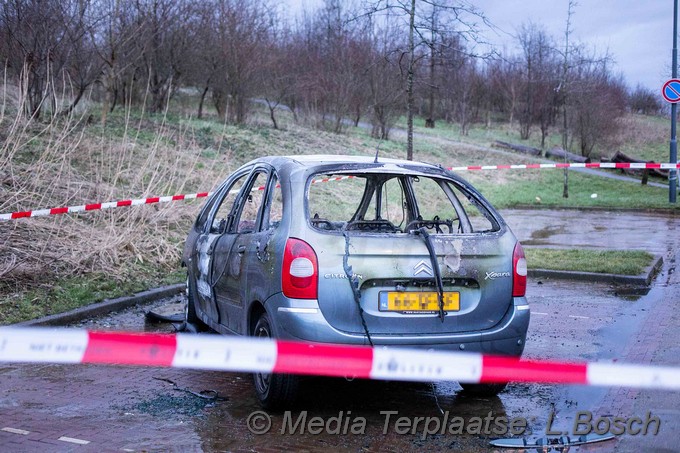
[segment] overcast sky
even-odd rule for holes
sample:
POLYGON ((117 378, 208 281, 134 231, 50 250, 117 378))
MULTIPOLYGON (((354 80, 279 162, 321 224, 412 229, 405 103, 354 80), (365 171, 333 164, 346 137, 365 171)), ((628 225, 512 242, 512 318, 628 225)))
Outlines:
MULTIPOLYGON (((671 75, 672 28, 673 0, 578 0, 573 17, 573 36, 575 40, 601 53, 608 51, 615 61, 614 72, 622 72, 629 86, 633 87, 639 83, 660 93, 662 84, 671 75)), ((512 37, 523 23, 530 21, 543 26, 552 37, 562 44, 566 22, 568 0, 468 0, 476 5, 499 30, 496 34, 490 31, 486 34, 488 40, 498 46, 499 50, 515 50, 515 42, 512 37)), ((316 7, 322 4, 324 0, 285 0, 292 6, 291 11, 299 11, 303 8, 316 7)))
MULTIPOLYGON (((638 82, 660 93, 662 84, 670 75, 672 50, 673 0, 579 0, 573 16, 573 35, 576 40, 587 45, 601 53, 608 51, 615 61, 615 71, 623 73, 629 86, 634 87, 638 82)), ((568 0, 479 0, 473 2, 481 9, 490 21, 505 33, 514 34, 521 24, 528 21, 543 25, 549 34, 563 42, 567 15, 568 0)), ((513 39, 503 33, 490 34, 488 39, 502 46, 513 46, 513 39)))

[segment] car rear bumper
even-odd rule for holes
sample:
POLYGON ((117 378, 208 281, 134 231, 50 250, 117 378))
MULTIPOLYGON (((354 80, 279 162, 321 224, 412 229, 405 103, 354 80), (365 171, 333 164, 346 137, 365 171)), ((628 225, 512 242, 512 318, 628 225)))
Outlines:
MULTIPOLYGON (((465 351, 518 356, 523 352, 530 316, 530 310, 525 297, 517 297, 502 320, 494 327, 483 331, 446 334, 390 335, 378 334, 370 336, 374 345, 399 346, 440 350, 465 351)), ((278 327, 279 337, 283 339, 328 343, 369 345, 367 336, 337 330, 328 323, 321 312, 316 300, 302 300, 288 299, 280 293, 271 297, 266 304, 266 309, 278 327)))

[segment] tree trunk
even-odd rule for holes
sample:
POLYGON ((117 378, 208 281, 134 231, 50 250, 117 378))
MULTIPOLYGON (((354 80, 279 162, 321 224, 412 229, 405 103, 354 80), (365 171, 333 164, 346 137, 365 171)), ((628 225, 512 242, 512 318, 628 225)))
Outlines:
POLYGON ((497 147, 506 148, 518 152, 535 156, 539 156, 541 154, 541 150, 537 148, 532 147, 523 145, 512 144, 504 141, 497 140, 492 144, 497 147))
POLYGON ((202 119, 203 117, 203 111, 204 101, 207 94, 209 90, 209 84, 206 84, 206 85, 201 95, 198 108, 198 112, 197 115, 198 119, 202 119))
POLYGON ((273 104, 267 99, 265 99, 266 102, 269 110, 270 116, 271 121, 272 119, 273 127, 274 129, 278 130, 278 127, 275 116, 275 110, 278 104, 271 105, 273 104))
POLYGON ((105 91, 104 100, 102 106, 101 126, 104 127, 106 126, 107 118, 108 112, 109 114, 109 109, 111 108, 109 100, 110 100, 110 92, 108 88, 105 91))
POLYGON ((354 127, 358 127, 360 122, 361 116, 361 106, 358 104, 356 107, 355 115, 354 120, 354 127))
POLYGON ((407 78, 407 160, 413 160, 413 118, 414 114, 413 110, 414 102, 414 94, 413 90, 414 80, 415 46, 414 42, 415 24, 415 16, 416 0, 411 0, 409 35, 409 60, 407 78))
POLYGON ((545 142, 547 135, 548 131, 546 126, 545 128, 542 124, 541 131, 541 149, 544 150, 545 148, 545 142))
POLYGON ((119 91, 117 87, 114 87, 113 92, 112 91, 113 98, 110 107, 109 113, 112 113, 113 111, 117 105, 118 100, 119 96, 119 91))
POLYGON ((227 108, 224 101, 224 95, 219 89, 217 90, 213 89, 213 102, 217 112, 219 118, 222 123, 226 120, 227 108))
MULTIPOLYGON (((565 104, 563 108, 563 131, 562 140, 563 148, 566 152, 568 149, 568 142, 567 140, 568 136, 567 127, 568 123, 567 119, 567 115, 566 98, 565 99, 565 104)), ((564 167, 564 171, 563 194, 563 198, 568 198, 568 167, 564 167)), ((565 164, 566 162, 566 153, 565 155, 565 164)))
POLYGON ((76 97, 72 103, 70 104, 68 108, 59 112, 59 116, 67 116, 71 114, 77 105, 80 101, 85 92, 86 88, 86 87, 81 86, 76 97))
POLYGON ((431 43, 430 68, 430 76, 429 99, 429 112, 428 117, 426 120, 426 127, 431 128, 435 128, 435 84, 434 86, 435 78, 435 53, 434 42, 431 43))
POLYGON ((554 148, 549 150, 545 153, 546 157, 561 158, 566 162, 590 163, 592 159, 586 157, 569 152, 559 148, 554 148))

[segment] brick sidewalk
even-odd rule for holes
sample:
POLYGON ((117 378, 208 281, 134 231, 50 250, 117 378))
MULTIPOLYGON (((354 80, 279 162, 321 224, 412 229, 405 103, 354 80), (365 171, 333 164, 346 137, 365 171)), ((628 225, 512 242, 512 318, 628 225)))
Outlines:
POLYGON ((159 377, 172 380, 183 386, 205 383, 206 377, 217 383, 220 373, 192 372, 168 369, 54 365, 20 365, 0 369, 3 389, 0 395, 0 443, 6 451, 84 451, 164 450, 171 446, 183 451, 190 450, 201 444, 188 420, 192 417, 177 414, 175 410, 156 408, 156 414, 139 403, 154 401, 165 394, 168 401, 182 401, 180 392, 172 392, 168 383, 153 378, 159 377), (63 436, 89 443, 80 445, 60 440, 63 436), (25 435, 1 430, 7 428, 29 432, 25 435))
MULTIPOLYGON (((680 261, 680 252, 673 252, 665 257, 667 263, 662 274, 657 277, 657 283, 648 300, 654 302, 643 305, 633 304, 629 309, 644 318, 638 330, 628 343, 621 357, 621 361, 640 364, 680 366, 680 274, 675 267, 680 261)), ((608 392, 599 409, 597 414, 627 417, 636 416, 643 419, 648 412, 659 417, 661 421, 659 435, 635 436, 627 435, 620 438, 615 451, 636 452, 667 452, 680 451, 680 446, 677 441, 677 433, 680 433, 680 393, 668 391, 624 389, 613 389, 608 392)))

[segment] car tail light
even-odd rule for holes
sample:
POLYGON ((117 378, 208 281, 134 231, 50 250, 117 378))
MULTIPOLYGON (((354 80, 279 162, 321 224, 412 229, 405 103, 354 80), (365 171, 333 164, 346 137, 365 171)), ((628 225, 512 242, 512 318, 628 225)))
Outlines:
POLYGON ((286 297, 298 299, 316 299, 318 290, 318 264, 316 254, 312 247, 304 241, 294 238, 289 238, 286 243, 284 253, 282 275, 282 289, 283 293, 286 297))
POLYGON ((512 293, 513 297, 520 297, 525 296, 527 280, 527 265, 524 253, 521 245, 518 241, 514 248, 513 257, 513 289, 512 293))

